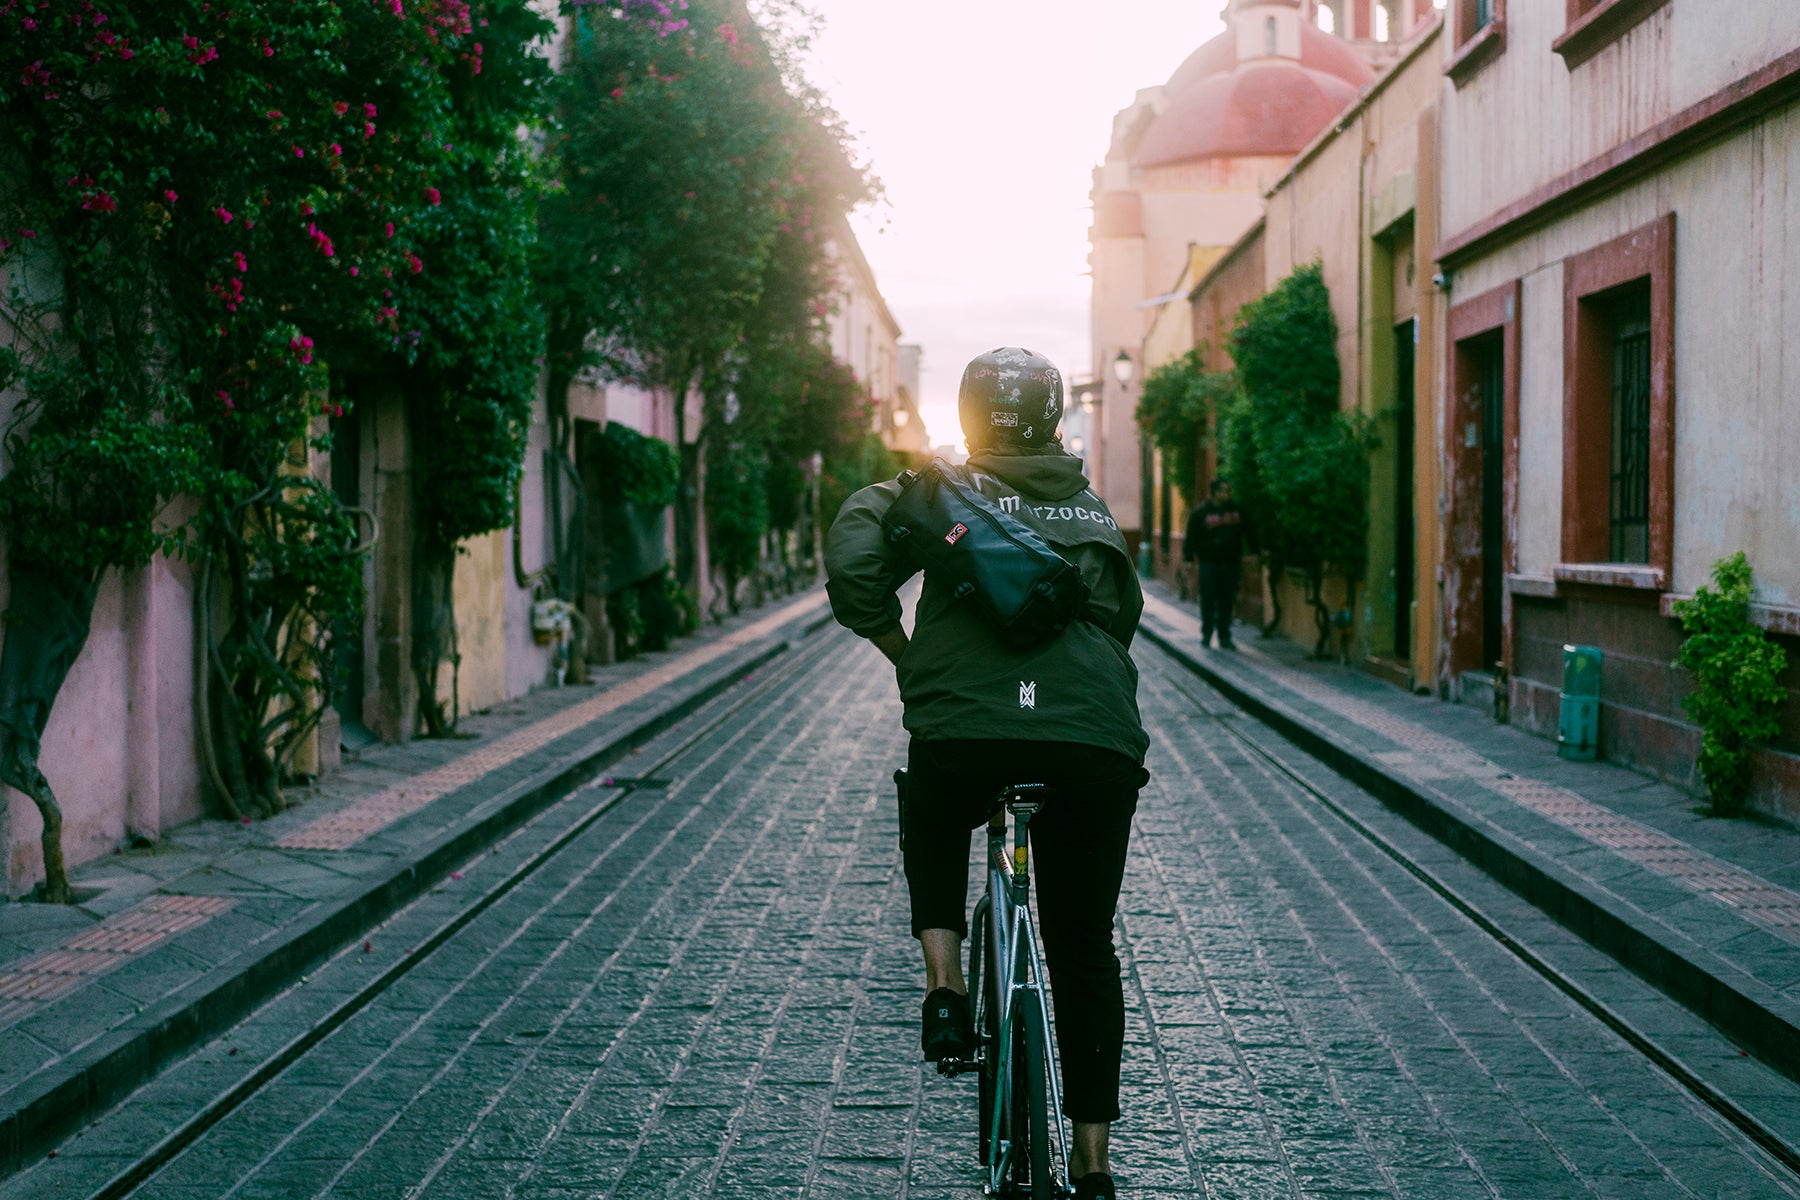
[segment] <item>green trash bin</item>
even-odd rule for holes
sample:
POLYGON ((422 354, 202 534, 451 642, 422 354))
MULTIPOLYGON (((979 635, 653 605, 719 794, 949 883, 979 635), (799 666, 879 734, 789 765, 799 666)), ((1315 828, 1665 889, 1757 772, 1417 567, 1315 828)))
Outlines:
POLYGON ((1594 761, 1597 757, 1602 655, 1600 648, 1589 646, 1565 645, 1558 740, 1560 757, 1574 761, 1594 761))

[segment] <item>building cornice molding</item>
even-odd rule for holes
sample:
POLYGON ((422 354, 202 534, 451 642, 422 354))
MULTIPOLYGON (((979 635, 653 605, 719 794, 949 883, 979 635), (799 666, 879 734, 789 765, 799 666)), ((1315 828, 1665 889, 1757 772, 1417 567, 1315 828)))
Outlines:
POLYGON ((1800 97, 1800 50, 1794 50, 1583 164, 1447 238, 1439 245, 1435 259, 1447 271, 1547 224, 1568 211, 1616 191, 1679 158, 1699 150, 1800 97))

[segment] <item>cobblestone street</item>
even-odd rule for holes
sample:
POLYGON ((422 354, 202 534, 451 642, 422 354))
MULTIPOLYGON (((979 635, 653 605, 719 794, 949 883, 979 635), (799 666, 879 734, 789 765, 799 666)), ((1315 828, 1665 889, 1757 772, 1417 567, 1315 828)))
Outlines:
MULTIPOLYGON (((743 714, 706 729, 729 695, 641 752, 646 765, 704 734, 550 859, 144 1184, 142 1197, 672 1197, 960 1200, 978 1196, 973 1080, 944 1081, 918 1063, 919 966, 908 928, 889 777, 906 745, 890 671, 871 647, 835 628, 810 639, 743 714)), ((1245 1199, 1293 1196, 1743 1198, 1800 1195, 1793 1176, 1232 733, 1244 718, 1162 651, 1140 641, 1140 700, 1153 743, 1119 918, 1128 1010, 1125 1119, 1115 1130, 1114 1163, 1123 1196, 1245 1199)), ((525 858, 569 831, 623 780, 606 779, 573 794, 217 1041, 172 1067, 58 1154, 0 1187, 0 1199, 83 1195, 454 917, 525 858)), ((1767 1072, 1745 1086, 1797 1113, 1793 1086, 1767 1072)))

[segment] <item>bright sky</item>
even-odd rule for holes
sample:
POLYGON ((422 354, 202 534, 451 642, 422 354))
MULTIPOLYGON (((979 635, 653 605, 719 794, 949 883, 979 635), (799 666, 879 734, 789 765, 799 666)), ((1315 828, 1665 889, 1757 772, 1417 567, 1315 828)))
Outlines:
POLYGON ((1089 373, 1087 247, 1091 172, 1106 153, 1113 116, 1132 101, 1137 88, 1162 84, 1189 53, 1221 30, 1224 0, 1141 0, 1117 6, 1084 0, 915 0, 902 6, 861 0, 812 0, 827 25, 815 45, 811 79, 828 94, 886 187, 886 203, 860 212, 852 223, 906 340, 923 346, 922 412, 934 445, 960 441, 954 402, 961 369, 976 353, 1001 344, 1022 344, 1047 354, 1072 378, 1089 373))

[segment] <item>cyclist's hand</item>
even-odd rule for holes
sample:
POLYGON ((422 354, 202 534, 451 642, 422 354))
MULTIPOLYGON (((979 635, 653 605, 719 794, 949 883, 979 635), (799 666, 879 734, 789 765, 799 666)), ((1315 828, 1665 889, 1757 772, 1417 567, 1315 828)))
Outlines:
POLYGON ((870 639, 875 646, 892 663, 897 666, 910 641, 902 625, 896 624, 893 628, 870 639))

